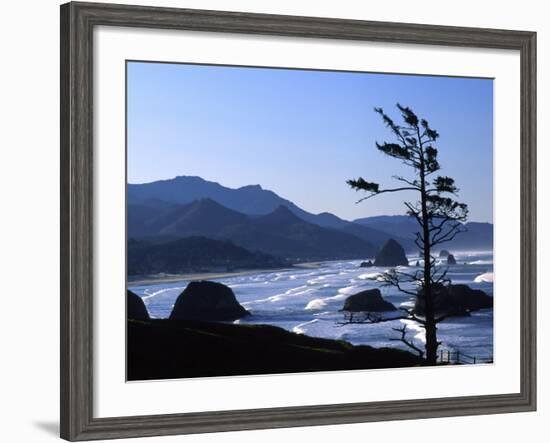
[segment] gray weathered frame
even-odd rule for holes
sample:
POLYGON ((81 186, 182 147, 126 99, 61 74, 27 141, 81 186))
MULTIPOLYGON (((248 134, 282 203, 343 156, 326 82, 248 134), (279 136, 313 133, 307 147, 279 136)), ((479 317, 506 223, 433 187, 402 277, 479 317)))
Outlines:
POLYGON ((90 3, 69 3, 61 6, 61 304, 61 437, 70 441, 288 427, 466 415, 532 411, 536 409, 536 33, 530 32, 288 16, 90 3), (521 58, 521 283, 521 393, 478 396, 361 403, 161 415, 99 418, 93 418, 93 362, 92 282, 93 270, 92 225, 93 221, 92 66, 93 28, 97 25, 225 32, 437 45, 518 50, 521 58))

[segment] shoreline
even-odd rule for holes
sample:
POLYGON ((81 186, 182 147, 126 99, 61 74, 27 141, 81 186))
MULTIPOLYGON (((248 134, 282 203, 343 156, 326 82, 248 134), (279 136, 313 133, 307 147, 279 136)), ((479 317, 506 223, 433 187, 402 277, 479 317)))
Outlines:
POLYGON ((190 273, 165 275, 161 276, 146 276, 138 277, 134 280, 127 279, 127 287, 136 286, 147 284, 162 283, 173 283, 185 280, 202 280, 226 278, 261 273, 288 271, 299 269, 314 269, 320 267, 326 261, 317 261, 315 262, 307 262, 295 264, 289 267, 277 268, 269 268, 247 269, 238 271, 190 273))
MULTIPOLYGON (((315 261, 299 263, 284 267, 273 268, 244 269, 235 271, 201 272, 193 272, 178 274, 157 275, 141 276, 137 276, 132 279, 127 279, 127 287, 137 286, 149 284, 162 283, 173 283, 186 280, 198 280, 217 279, 249 275, 259 273, 278 272, 305 269, 315 269, 321 267, 323 264, 346 261, 361 261, 364 259, 339 259, 315 261)), ((476 251, 456 251, 455 254, 466 254, 492 252, 490 251, 476 251)), ((413 261, 419 257, 407 254, 408 261, 413 261)))

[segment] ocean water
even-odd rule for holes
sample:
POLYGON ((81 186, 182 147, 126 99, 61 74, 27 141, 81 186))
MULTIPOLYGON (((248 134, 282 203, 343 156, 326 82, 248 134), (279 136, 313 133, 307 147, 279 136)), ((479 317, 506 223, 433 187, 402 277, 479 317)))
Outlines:
MULTIPOLYGON (((391 329, 406 323, 409 331, 408 337, 423 348, 424 330, 417 324, 407 320, 398 320, 374 324, 340 324, 344 319, 341 309, 347 296, 371 288, 379 287, 384 298, 397 306, 410 307, 414 302, 414 298, 391 287, 380 287, 380 283, 372 280, 373 276, 388 269, 379 267, 359 268, 360 260, 323 262, 317 268, 299 268, 214 279, 232 288, 237 299, 252 315, 234 322, 276 325, 288 330, 313 336, 345 340, 354 344, 365 344, 377 347, 393 347, 408 349, 402 342, 390 340, 400 335, 391 329)), ((493 309, 476 311, 467 317, 456 317, 448 319, 438 325, 438 339, 443 342, 440 349, 475 356, 478 362, 491 360, 493 356, 493 309)), ((449 268, 448 276, 454 284, 465 284, 493 295, 493 257, 491 252, 459 252, 454 254, 458 264, 449 268)), ((134 285, 129 284, 129 289, 141 296, 151 316, 155 318, 168 318, 177 297, 186 288, 187 280, 177 282, 134 285)), ((410 265, 416 264, 417 258, 409 256, 410 265)))

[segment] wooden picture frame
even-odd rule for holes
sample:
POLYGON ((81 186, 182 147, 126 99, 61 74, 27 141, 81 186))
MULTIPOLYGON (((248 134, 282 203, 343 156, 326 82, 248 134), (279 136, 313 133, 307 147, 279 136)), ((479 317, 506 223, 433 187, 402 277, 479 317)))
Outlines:
POLYGON ((530 32, 303 17, 88 3, 69 3, 61 6, 61 402, 61 437, 70 441, 274 428, 467 415, 533 411, 536 407, 536 33, 530 32), (308 38, 338 39, 454 46, 460 47, 509 49, 519 51, 521 60, 521 335, 521 388, 520 393, 461 397, 292 407, 281 408, 102 418, 93 417, 93 262, 92 233, 93 215, 92 132, 93 104, 92 80, 93 28, 100 25, 113 26, 241 33, 308 38))

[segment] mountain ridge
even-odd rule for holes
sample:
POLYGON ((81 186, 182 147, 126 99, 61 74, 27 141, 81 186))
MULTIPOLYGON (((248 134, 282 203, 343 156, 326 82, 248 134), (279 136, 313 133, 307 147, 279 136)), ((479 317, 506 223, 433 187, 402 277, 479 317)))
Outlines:
MULTIPOLYGON (((188 204, 198 199, 209 198, 228 208, 248 215, 259 216, 268 214, 280 206, 285 206, 294 214, 303 220, 323 227, 342 230, 354 223, 327 212, 316 214, 305 211, 291 201, 279 196, 275 192, 265 189, 260 184, 248 185, 237 188, 228 188, 216 182, 209 181, 197 176, 178 176, 171 179, 160 180, 148 183, 134 184, 127 184, 127 197, 128 205, 134 207, 146 205, 148 201, 154 201, 156 206, 160 206, 159 200, 172 205, 188 204)), ((385 232, 377 232, 372 228, 368 230, 361 227, 355 227, 356 232, 352 235, 357 235, 357 231, 363 231, 359 238, 368 240, 378 248, 387 240, 388 236, 385 232)), ((412 248, 412 243, 398 235, 396 240, 401 242, 408 249, 412 248)))
MULTIPOLYGON (((128 230, 129 239, 156 239, 161 238, 165 241, 195 236, 201 236, 219 240, 225 240, 253 252, 262 252, 286 259, 301 260, 316 260, 346 258, 361 258, 374 256, 377 248, 367 241, 341 231, 316 225, 303 220, 290 211, 286 206, 280 205, 271 213, 259 216, 249 216, 230 209, 209 198, 197 200, 187 205, 179 205, 157 217, 153 215, 151 220, 144 220, 138 232, 128 230)), ((135 228, 137 222, 132 222, 127 226, 135 228)))
MULTIPOLYGON (((281 207, 286 207, 288 211, 303 221, 325 228, 339 231, 353 236, 358 239, 369 243, 376 248, 380 247, 390 238, 394 238, 409 252, 416 250, 414 243, 414 232, 418 231, 418 224, 407 215, 377 216, 356 219, 352 221, 345 220, 329 212, 322 212, 318 214, 309 213, 292 202, 257 184, 247 185, 237 188, 228 188, 216 182, 209 181, 197 176, 178 176, 174 178, 139 184, 127 184, 128 210, 128 235, 144 236, 152 231, 151 225, 162 224, 163 217, 171 216, 176 207, 182 207, 201 200, 212 201, 238 214, 259 219, 281 207), (156 220, 148 219, 147 212, 155 211, 156 220)), ((460 235, 447 246, 453 248, 472 248, 476 249, 492 247, 493 229, 490 223, 470 222, 464 225, 470 229, 468 233, 460 235)), ((186 224, 184 220, 174 220, 170 226, 164 226, 163 231, 155 233, 170 238, 178 235, 178 223, 186 224)), ((226 228, 220 223, 216 223, 217 217, 213 216, 196 234, 204 235, 207 226, 211 227, 210 235, 226 228)), ((234 214, 235 220, 240 216, 234 214)), ((244 233, 238 235, 243 237, 244 233)))

